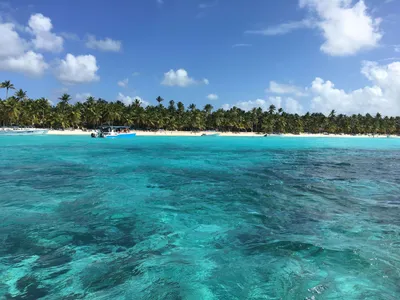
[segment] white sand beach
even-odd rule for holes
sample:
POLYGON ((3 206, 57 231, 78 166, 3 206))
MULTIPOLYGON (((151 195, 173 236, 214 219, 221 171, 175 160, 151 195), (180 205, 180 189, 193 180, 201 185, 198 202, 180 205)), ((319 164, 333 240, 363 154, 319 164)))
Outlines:
MULTIPOLYGON (((279 135, 275 134, 269 134, 268 137, 286 137, 307 138, 311 137, 320 138, 387 138, 387 135, 356 135, 334 134, 315 134, 303 133, 298 135, 292 134, 283 134, 279 135)), ((201 136, 211 132, 201 131, 197 132, 183 131, 146 131, 136 130, 137 136, 201 136)), ((78 130, 49 130, 48 134, 50 135, 69 136, 73 135, 80 136, 89 136, 94 131, 85 131, 76 129, 78 130)), ((264 137, 264 134, 262 134, 251 132, 243 132, 239 133, 233 132, 221 132, 219 136, 226 137, 264 137)), ((391 135, 390 138, 400 138, 400 136, 391 135)))

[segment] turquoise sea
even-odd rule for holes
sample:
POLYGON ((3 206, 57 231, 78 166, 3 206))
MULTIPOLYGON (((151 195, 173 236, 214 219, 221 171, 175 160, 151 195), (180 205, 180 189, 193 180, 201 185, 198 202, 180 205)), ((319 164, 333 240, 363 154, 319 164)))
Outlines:
POLYGON ((139 137, 129 140, 106 140, 77 137, 0 137, 0 299, 195 299, 314 299, 400 299, 400 139, 355 139, 317 138, 139 137))

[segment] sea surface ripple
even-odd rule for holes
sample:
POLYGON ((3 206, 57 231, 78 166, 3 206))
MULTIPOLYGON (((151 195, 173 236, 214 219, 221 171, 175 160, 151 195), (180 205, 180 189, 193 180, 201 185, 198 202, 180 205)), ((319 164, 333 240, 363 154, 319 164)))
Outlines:
POLYGON ((86 137, 0 137, 0 299, 230 299, 400 299, 400 139, 273 138, 183 137, 140 137, 130 140, 99 140, 86 137))

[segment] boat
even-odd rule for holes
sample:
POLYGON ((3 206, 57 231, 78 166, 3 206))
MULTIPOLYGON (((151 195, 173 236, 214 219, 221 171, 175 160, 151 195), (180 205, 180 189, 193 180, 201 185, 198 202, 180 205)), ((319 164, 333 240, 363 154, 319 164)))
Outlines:
POLYGON ((27 128, 14 127, 9 127, 5 128, 0 128, 0 136, 7 136, 34 135, 44 135, 48 133, 48 129, 27 128))
POLYGON ((102 126, 95 132, 91 133, 91 137, 94 138, 131 138, 136 136, 136 133, 130 131, 130 127, 128 126, 102 126))
POLYGON ((208 131, 210 132, 206 132, 201 135, 202 136, 215 137, 220 136, 220 133, 213 131, 208 131))

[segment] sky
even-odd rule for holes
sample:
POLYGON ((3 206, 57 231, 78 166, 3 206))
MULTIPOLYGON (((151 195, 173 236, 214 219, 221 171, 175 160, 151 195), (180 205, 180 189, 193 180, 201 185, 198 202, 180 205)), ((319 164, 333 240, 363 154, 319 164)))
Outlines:
MULTIPOLYGON (((70 94, 73 102, 84 101, 89 95, 109 101, 120 100, 129 105, 137 97, 146 105, 155 104, 157 96, 164 98, 166 103, 170 100, 181 101, 186 105, 194 103, 200 108, 210 102, 215 109, 237 107, 247 110, 257 107, 268 108, 271 103, 291 113, 319 112, 328 113, 333 109, 343 114, 364 113, 391 115, 400 115, 400 42, 398 32, 400 17, 400 0, 286 0, 282 1, 246 0, 88 0, 53 1, 14 0, 0 3, 0 81, 9 80, 18 88, 23 88, 31 98, 47 97, 54 105, 62 93, 70 94)), ((6 97, 1 90, 0 97, 6 97)))

